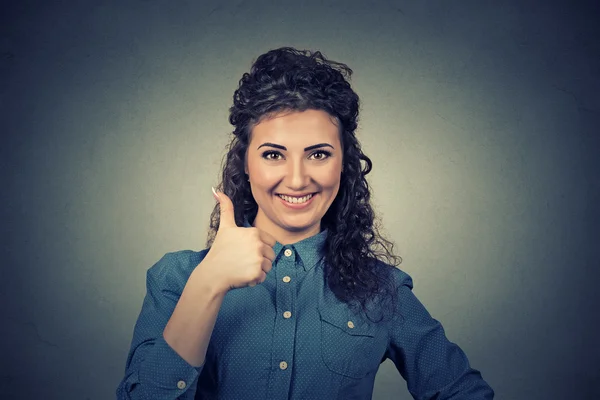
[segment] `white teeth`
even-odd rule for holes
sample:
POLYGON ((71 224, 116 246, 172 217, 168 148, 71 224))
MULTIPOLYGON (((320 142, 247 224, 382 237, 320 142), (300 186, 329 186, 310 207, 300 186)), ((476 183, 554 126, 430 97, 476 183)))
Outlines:
POLYGON ((297 204, 305 203, 307 201, 314 195, 311 194, 306 196, 298 198, 296 197, 291 197, 284 195, 277 195, 286 201, 290 203, 297 204))

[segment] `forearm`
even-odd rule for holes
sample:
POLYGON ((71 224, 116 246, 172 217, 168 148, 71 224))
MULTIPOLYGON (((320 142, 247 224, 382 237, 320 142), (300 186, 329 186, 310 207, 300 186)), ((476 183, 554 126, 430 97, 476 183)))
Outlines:
POLYGON ((197 380, 202 371, 206 351, 222 299, 208 284, 214 282, 196 272, 201 264, 205 254, 196 255, 187 253, 168 253, 147 272, 147 291, 140 314, 136 323, 129 353, 127 358, 124 377, 117 389, 117 396, 119 400, 155 399, 159 400, 193 399, 197 380), (188 261, 190 256, 194 258, 193 264, 188 261))
POLYGON ((163 332, 164 339, 181 357, 194 367, 200 367, 204 362, 208 346, 220 307, 222 303, 225 293, 217 289, 199 267, 191 275, 173 312, 163 332))
POLYGON ((493 400, 495 393, 488 383, 482 378, 481 373, 477 370, 470 368, 460 376, 446 386, 440 389, 430 390, 424 393, 418 394, 413 398, 427 400, 431 399, 450 400, 493 400))

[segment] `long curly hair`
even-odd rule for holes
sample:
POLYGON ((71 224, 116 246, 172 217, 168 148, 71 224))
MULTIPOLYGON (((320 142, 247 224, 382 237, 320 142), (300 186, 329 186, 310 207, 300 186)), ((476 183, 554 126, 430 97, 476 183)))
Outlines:
MULTIPOLYGON (((234 94, 229 120, 234 127, 233 136, 223 161, 221 182, 216 186, 233 201, 236 224, 241 227, 246 219, 251 223, 257 215, 258 206, 252 195, 245 171, 245 158, 250 139, 252 128, 263 119, 281 112, 303 111, 310 109, 325 111, 335 118, 340 131, 343 154, 343 170, 338 194, 322 219, 320 229, 329 229, 325 244, 325 273, 327 284, 337 298, 354 309, 359 304, 370 320, 369 305, 381 304, 375 309, 380 312, 390 307, 395 314, 397 295, 391 269, 401 263, 401 258, 393 254, 393 243, 382 237, 379 232, 379 225, 370 202, 370 189, 365 176, 372 170, 372 162, 363 152, 355 134, 358 122, 359 98, 348 82, 353 72, 347 65, 327 59, 321 52, 282 47, 268 52, 258 57, 252 66, 251 71, 243 75, 234 94), (387 307, 381 307, 386 299, 390 301, 387 307)), ((220 210, 217 202, 211 216, 207 247, 212 245, 219 227, 220 210)))

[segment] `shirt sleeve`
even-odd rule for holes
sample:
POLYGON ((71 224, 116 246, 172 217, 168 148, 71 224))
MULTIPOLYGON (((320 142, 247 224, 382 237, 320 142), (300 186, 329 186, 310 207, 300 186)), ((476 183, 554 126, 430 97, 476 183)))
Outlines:
POLYGON ((177 253, 168 253, 147 271, 147 290, 140 313, 134 328, 133 338, 126 362, 125 375, 116 390, 117 400, 155 399, 159 400, 176 399, 194 399, 198 377, 204 367, 191 366, 170 347, 163 337, 163 331, 173 312, 191 272, 197 263, 190 263, 189 251, 177 253))
POLYGON ((414 399, 419 400, 491 400, 494 396, 494 391, 483 379, 479 371, 472 369, 465 354, 458 345, 449 341, 440 322, 434 319, 412 292, 413 285, 411 276, 399 270, 398 298, 401 315, 393 320, 387 354, 407 383, 408 389, 414 399))

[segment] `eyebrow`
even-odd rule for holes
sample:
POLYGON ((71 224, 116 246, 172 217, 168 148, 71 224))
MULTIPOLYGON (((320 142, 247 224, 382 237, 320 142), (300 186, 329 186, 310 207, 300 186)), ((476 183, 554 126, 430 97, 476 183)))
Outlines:
MULTIPOLYGON (((304 149, 305 152, 308 151, 318 148, 327 147, 334 149, 335 148, 331 145, 327 143, 319 143, 321 144, 317 144, 309 146, 305 148, 304 149)), ((257 149, 257 150, 265 146, 272 147, 286 151, 288 149, 284 146, 268 142, 265 143, 261 144, 257 149)))

